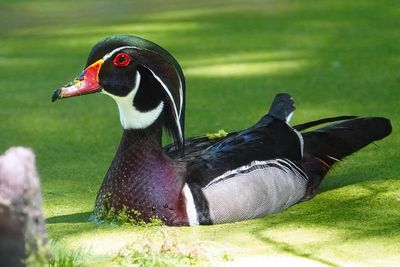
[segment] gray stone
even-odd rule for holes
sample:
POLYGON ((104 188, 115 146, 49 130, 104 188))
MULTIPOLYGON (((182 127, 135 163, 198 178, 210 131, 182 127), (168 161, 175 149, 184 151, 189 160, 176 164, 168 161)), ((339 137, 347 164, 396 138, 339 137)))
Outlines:
POLYGON ((0 266, 4 267, 9 266, 25 266, 25 259, 29 256, 28 261, 37 261, 47 256, 47 237, 42 208, 42 202, 39 177, 36 169, 35 160, 35 155, 31 149, 20 147, 13 147, 0 156, 0 266))

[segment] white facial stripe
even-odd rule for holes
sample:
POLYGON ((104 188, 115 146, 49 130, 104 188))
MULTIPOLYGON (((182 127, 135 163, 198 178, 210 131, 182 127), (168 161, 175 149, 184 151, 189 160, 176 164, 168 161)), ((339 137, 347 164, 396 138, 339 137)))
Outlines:
POLYGON ((102 92, 112 97, 116 102, 119 108, 121 125, 122 125, 124 129, 142 129, 146 128, 152 124, 160 115, 163 109, 164 103, 162 102, 154 109, 146 112, 142 112, 136 109, 133 105, 133 100, 137 92, 140 85, 141 76, 139 72, 136 72, 136 76, 135 87, 127 96, 121 97, 113 95, 103 90, 102 92))
POLYGON ((182 193, 184 197, 186 209, 187 216, 188 218, 188 222, 190 226, 197 225, 199 225, 199 222, 197 218, 197 211, 195 205, 193 196, 187 183, 186 183, 183 188, 182 193))
POLYGON ((105 61, 111 57, 117 52, 118 52, 124 49, 133 48, 137 48, 133 46, 124 46, 122 47, 117 48, 106 54, 103 58, 104 62, 105 61))
MULTIPOLYGON (((179 135, 180 139, 183 141, 181 125, 180 124, 179 117, 180 115, 178 114, 176 104, 171 93, 168 88, 162 81, 153 71, 149 69, 152 74, 162 86, 165 91, 173 104, 174 114, 174 118, 176 123, 178 127, 179 135)), ((182 97, 180 102, 182 103, 182 97)))
POLYGON ((181 116, 183 104, 183 91, 181 79, 179 79, 179 84, 180 82, 179 87, 180 99, 180 103, 179 118, 181 117, 181 116))

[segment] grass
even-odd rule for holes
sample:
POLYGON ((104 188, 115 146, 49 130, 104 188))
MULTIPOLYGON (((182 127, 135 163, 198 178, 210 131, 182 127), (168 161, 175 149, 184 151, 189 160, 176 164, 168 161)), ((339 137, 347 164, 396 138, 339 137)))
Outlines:
MULTIPOLYGON (((116 263, 113 259, 133 241, 137 244, 162 231, 177 238, 179 244, 205 243, 204 250, 210 264, 228 265, 237 262, 268 264, 278 266, 288 262, 295 266, 396 265, 400 259, 400 208, 400 155, 399 151, 400 95, 400 31, 400 5, 395 1, 278 1, 212 1, 190 2, 181 0, 144 2, 140 1, 57 1, 40 0, 36 1, 1 1, 0 6, 0 152, 13 145, 31 146, 35 151, 41 178, 48 232, 51 239, 59 243, 66 255, 59 257, 60 265, 68 266, 69 261, 81 266, 109 266, 116 263), (297 123, 326 116, 346 114, 384 116, 391 119, 395 131, 390 137, 355 154, 335 169, 322 184, 319 194, 313 200, 299 204, 281 213, 256 220, 224 225, 184 228, 97 225, 89 221, 97 190, 116 150, 121 134, 116 106, 111 99, 102 95, 92 95, 51 104, 50 93, 80 73, 89 50, 94 43, 107 36, 120 33, 135 34, 154 41, 169 50, 181 63, 187 78, 187 136, 241 129, 255 122, 267 109, 274 95, 282 90, 291 93, 296 101, 297 110, 293 120, 297 123), (222 258, 228 253, 234 261, 223 262, 222 258), (83 255, 76 257, 76 251, 82 251, 83 255)), ((135 253, 154 255, 144 247, 134 249, 135 253)))

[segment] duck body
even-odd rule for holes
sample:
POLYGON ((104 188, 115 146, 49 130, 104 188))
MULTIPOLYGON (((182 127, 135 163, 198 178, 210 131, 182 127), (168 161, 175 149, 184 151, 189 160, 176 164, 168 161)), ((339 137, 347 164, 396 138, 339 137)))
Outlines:
MULTIPOLYGON (((263 157, 260 151, 254 150, 258 160, 251 160, 243 158, 243 150, 246 146, 246 135, 260 135, 260 139, 253 136, 259 146, 263 145, 262 139, 270 140, 270 138, 278 136, 274 131, 268 132, 267 128, 281 131, 281 138, 286 129, 288 140, 298 147, 296 158, 300 158, 300 143, 299 136, 285 123, 275 119, 275 123, 271 123, 270 127, 251 128, 241 132, 233 134, 204 149, 200 156, 187 158, 176 155, 169 156, 161 146, 161 125, 157 122, 152 127, 142 130, 124 130, 120 145, 97 196, 95 207, 95 215, 100 221, 112 206, 114 210, 131 210, 136 214, 140 214, 140 218, 147 221, 151 218, 159 218, 166 224, 175 226, 223 223, 259 217, 282 210, 296 203, 303 198, 306 191, 307 177, 305 173, 291 161, 283 159, 262 160, 269 157, 274 145, 279 149, 281 144, 270 141, 263 157), (244 142, 244 148, 237 144, 244 142), (227 153, 225 146, 230 149, 227 153)), ((283 155, 285 151, 280 150, 275 153, 283 155)), ((288 155, 295 154, 291 151, 287 151, 288 155)))
POLYGON ((334 117, 291 127, 288 123, 294 110, 293 100, 289 94, 277 94, 268 113, 255 124, 247 129, 212 139, 202 136, 188 139, 184 139, 185 83, 183 73, 175 59, 165 50, 153 43, 138 37, 122 35, 110 37, 96 44, 90 54, 84 71, 74 82, 55 91, 52 100, 79 95, 100 92, 110 95, 118 105, 123 132, 119 147, 97 195, 94 212, 99 221, 105 220, 110 212, 125 212, 146 222, 159 217, 165 224, 175 226, 226 223, 256 218, 281 211, 299 202, 312 198, 322 180, 333 164, 365 146, 390 134, 392 128, 388 119, 380 118, 334 117), (174 143, 163 148, 162 143, 163 128, 172 136, 174 143), (316 130, 304 132, 307 128, 328 122, 334 123, 316 130))

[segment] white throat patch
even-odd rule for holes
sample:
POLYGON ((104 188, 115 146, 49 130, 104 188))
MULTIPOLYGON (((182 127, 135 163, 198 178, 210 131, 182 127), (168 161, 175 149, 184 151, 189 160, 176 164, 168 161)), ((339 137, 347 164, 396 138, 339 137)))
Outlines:
POLYGON ((119 109, 120 117, 121 124, 124 129, 142 129, 146 128, 156 121, 156 120, 160 115, 164 107, 164 103, 162 102, 154 109, 146 112, 142 112, 136 109, 133 105, 133 100, 137 93, 139 86, 140 86, 141 76, 139 72, 136 72, 136 76, 135 87, 127 96, 121 97, 110 94, 102 89, 102 93, 106 94, 110 96, 115 100, 117 104, 119 109))

